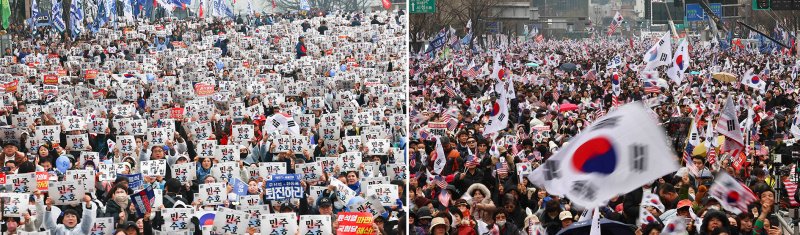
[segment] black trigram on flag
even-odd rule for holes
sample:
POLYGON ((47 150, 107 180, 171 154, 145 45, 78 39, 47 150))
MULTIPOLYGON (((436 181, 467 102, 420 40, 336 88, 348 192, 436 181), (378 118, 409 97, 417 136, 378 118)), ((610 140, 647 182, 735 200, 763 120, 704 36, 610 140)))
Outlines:
POLYGON ((631 160, 632 158, 631 170, 637 172, 643 172, 645 171, 647 166, 646 167, 647 146, 645 145, 635 144, 631 146, 631 160))
POLYGON ((610 117, 608 118, 607 118, 598 122, 592 129, 592 130, 596 130, 606 128, 611 128, 615 127, 618 121, 619 117, 610 117))
POLYGON ((579 195, 585 199, 593 201, 596 197, 596 187, 592 185, 586 181, 576 181, 573 185, 571 191, 574 195, 575 194, 579 195))
POLYGON ((556 179, 560 177, 558 167, 558 160, 554 160, 552 159, 544 162, 544 174, 545 180, 551 180, 556 179))

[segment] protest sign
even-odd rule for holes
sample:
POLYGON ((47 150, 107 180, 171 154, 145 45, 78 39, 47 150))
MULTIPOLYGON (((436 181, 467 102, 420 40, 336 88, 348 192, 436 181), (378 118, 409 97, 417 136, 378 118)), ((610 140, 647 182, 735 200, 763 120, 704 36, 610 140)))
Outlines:
POLYGON ((65 180, 71 180, 74 182, 82 182, 77 186, 83 187, 85 191, 89 192, 95 189, 95 179, 96 171, 92 170, 67 170, 65 176, 65 180))
POLYGON ((171 173, 173 178, 177 179, 182 185, 186 185, 190 182, 196 179, 196 170, 197 164, 193 162, 189 162, 191 163, 174 164, 171 169, 172 171, 171 173))
POLYGON ((9 217, 22 217, 22 214, 27 211, 30 205, 28 204, 29 198, 29 194, 21 193, 0 193, 0 199, 5 201, 5 204, 3 208, 3 215, 9 217))
POLYGON ((131 203, 132 203, 138 216, 141 217, 147 212, 151 211, 153 207, 153 201, 155 197, 155 194, 152 187, 148 186, 143 189, 143 190, 136 192, 130 196, 131 203))
POLYGON ((273 214, 265 214, 261 215, 261 232, 265 234, 295 234, 297 230, 297 215, 294 213, 275 213, 273 214))
POLYGON ((373 195, 377 196, 383 206, 389 206, 396 205, 397 201, 399 198, 397 185, 387 184, 378 184, 376 185, 367 185, 366 195, 368 196, 373 195))
POLYGON ((325 215, 300 215, 300 221, 298 226, 300 235, 332 235, 331 216, 325 215))
POLYGON ((361 152, 347 152, 340 154, 338 160, 336 164, 339 166, 342 171, 358 171, 363 159, 362 156, 361 152))
POLYGON ((289 198, 303 198, 303 188, 300 183, 301 178, 300 174, 276 174, 267 179, 264 197, 267 200, 277 200, 289 198))
POLYGON ((286 174, 287 169, 286 167, 286 163, 284 162, 262 162, 258 164, 259 176, 266 178, 266 176, 271 175, 282 174, 286 174))
POLYGON ((342 202, 342 203, 347 202, 351 199, 356 196, 356 192, 348 187, 347 185, 335 178, 331 177, 330 180, 330 185, 335 187, 336 191, 337 203, 342 202))
POLYGON ((166 173, 166 168, 167 160, 166 159, 162 159, 158 160, 140 161, 140 171, 143 176, 165 176, 167 172, 166 173))
POLYGON ((390 180, 403 180, 407 178, 406 176, 406 172, 407 166, 403 164, 387 164, 386 170, 387 174, 390 178, 390 180))
POLYGON ((81 187, 72 181, 56 181, 50 183, 48 191, 50 197, 53 199, 54 205, 74 205, 79 204, 85 194, 84 187, 81 187))
POLYGON ((116 173, 113 164, 109 164, 104 162, 100 162, 98 165, 98 180, 101 181, 114 181, 116 178, 116 173))
POLYGON ((319 166, 318 162, 311 162, 313 163, 308 163, 296 164, 295 167, 296 171, 301 173, 302 177, 303 180, 307 180, 307 181, 319 179, 322 175, 322 168, 319 166))
POLYGON ((50 175, 48 172, 35 172, 35 176, 37 188, 37 190, 42 191, 47 191, 49 187, 50 175))
POLYGON ((118 174, 117 177, 122 176, 126 177, 128 180, 128 185, 131 190, 136 191, 144 189, 143 178, 142 174, 140 173, 136 173, 138 174, 118 174))
POLYGON ((186 230, 193 226, 191 223, 191 219, 194 212, 194 208, 164 208, 161 213, 163 217, 165 222, 162 226, 162 230, 166 232, 173 231, 186 230))
POLYGON ((221 162, 223 163, 218 163, 211 167, 211 174, 221 182, 228 182, 228 180, 232 178, 236 178, 240 177, 240 172, 239 163, 235 162, 221 162))
POLYGON ((242 234, 246 232, 247 228, 247 224, 249 220, 249 214, 241 211, 235 210, 230 209, 222 207, 217 212, 214 218, 213 223, 214 227, 214 231, 225 234, 242 234))
POLYGON ((227 195, 226 190, 224 183, 208 183, 204 184, 199 184, 199 197, 203 205, 218 205, 223 204, 223 200, 225 200, 227 195))
POLYGON ((90 231, 90 235, 109 235, 113 234, 114 226, 114 218, 112 217, 105 217, 103 218, 95 218, 93 221, 93 225, 90 231))
POLYGON ((337 214, 337 219, 338 225, 337 229, 336 234, 341 235, 352 235, 373 234, 374 232, 372 226, 373 217, 370 213, 362 212, 341 212, 337 214))
POLYGON ((359 180, 361 183, 362 187, 372 185, 385 184, 389 184, 390 180, 389 181, 389 177, 363 177, 359 180))
POLYGON ((35 173, 31 172, 32 173, 18 174, 10 174, 6 176, 6 182, 9 182, 11 186, 9 192, 14 193, 31 193, 37 188, 36 177, 35 173))
POLYGON ((235 162, 240 160, 239 151, 236 145, 216 145, 214 151, 214 155, 213 153, 214 158, 220 161, 221 162, 235 162))
POLYGON ((269 205, 240 205, 237 209, 249 215, 247 225, 248 227, 261 228, 261 215, 270 214, 270 209, 269 205))

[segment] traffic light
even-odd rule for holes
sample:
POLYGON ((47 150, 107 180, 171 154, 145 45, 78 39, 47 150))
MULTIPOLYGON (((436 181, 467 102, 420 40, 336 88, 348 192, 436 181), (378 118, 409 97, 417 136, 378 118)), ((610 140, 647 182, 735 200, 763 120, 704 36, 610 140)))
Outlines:
POLYGON ((752 5, 752 9, 755 10, 769 10, 771 6, 771 0, 753 0, 752 5))

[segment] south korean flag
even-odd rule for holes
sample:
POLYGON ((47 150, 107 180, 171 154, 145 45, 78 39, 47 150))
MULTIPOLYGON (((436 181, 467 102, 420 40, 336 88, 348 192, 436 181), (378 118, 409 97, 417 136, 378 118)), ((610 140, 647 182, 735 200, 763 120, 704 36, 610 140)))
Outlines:
POLYGON ((599 207, 616 195, 627 193, 657 178, 677 170, 679 166, 667 141, 665 132, 649 114, 644 106, 638 102, 625 105, 599 119, 571 140, 551 158, 529 175, 529 180, 535 184, 546 188, 548 192, 568 197, 579 206, 586 208, 599 207))

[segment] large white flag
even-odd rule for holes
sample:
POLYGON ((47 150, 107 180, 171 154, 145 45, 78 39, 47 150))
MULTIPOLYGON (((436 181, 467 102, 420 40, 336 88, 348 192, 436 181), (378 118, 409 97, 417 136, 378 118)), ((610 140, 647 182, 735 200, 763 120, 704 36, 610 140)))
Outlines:
POLYGON ((569 144, 560 149, 557 153, 529 175, 529 179, 535 184, 546 188, 548 192, 569 197, 576 204, 586 208, 592 208, 605 205, 606 201, 617 195, 629 192, 657 178, 677 170, 679 166, 674 157, 674 153, 668 144, 665 132, 650 115, 642 104, 638 102, 625 105, 599 119, 576 136, 569 140, 569 144))
POLYGON ((750 87, 754 89, 758 89, 761 93, 764 93, 766 88, 766 83, 765 81, 761 79, 761 75, 759 74, 753 74, 754 69, 752 68, 751 68, 744 74, 741 83, 750 87))
POLYGON ((671 66, 666 71, 668 77, 678 84, 682 84, 681 83, 684 77, 684 73, 688 67, 690 61, 690 57, 688 51, 688 40, 684 39, 679 45, 673 57, 671 62, 671 66))
POLYGON ((737 117, 737 114, 735 108, 734 103, 731 97, 729 96, 726 101, 725 105, 721 111, 719 119, 715 128, 716 132, 725 136, 726 140, 725 145, 723 151, 741 150, 740 151, 744 149, 744 144, 743 137, 737 117))
POLYGON ((723 171, 720 171, 709 191, 709 195, 718 199, 723 208, 738 215, 743 211, 747 211, 749 204, 757 199, 752 191, 751 191, 740 182, 723 171))
POLYGON ((271 133, 275 131, 280 131, 287 130, 291 133, 295 135, 300 135, 300 131, 298 126, 290 115, 283 113, 278 113, 273 115, 266 119, 265 129, 267 133, 271 133))
POLYGON ((664 65, 669 65, 670 61, 672 52, 670 34, 669 32, 666 32, 658 42, 654 45, 645 53, 643 57, 643 61, 647 64, 644 70, 655 70, 656 67, 664 65))
POLYGON ((443 147, 441 143, 440 138, 437 138, 436 143, 435 151, 434 155, 431 156, 431 159, 434 160, 434 171, 437 175, 441 174, 442 170, 445 168, 446 162, 446 156, 444 152, 443 147))
POLYGON ((490 116, 488 121, 485 125, 483 133, 484 136, 489 134, 494 133, 507 128, 508 124, 508 118, 509 114, 508 105, 508 100, 505 96, 501 96, 492 103, 490 110, 490 116))

